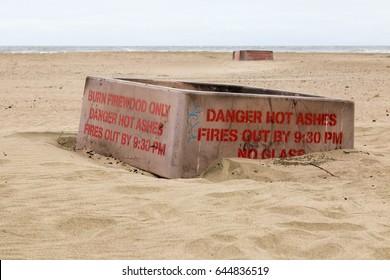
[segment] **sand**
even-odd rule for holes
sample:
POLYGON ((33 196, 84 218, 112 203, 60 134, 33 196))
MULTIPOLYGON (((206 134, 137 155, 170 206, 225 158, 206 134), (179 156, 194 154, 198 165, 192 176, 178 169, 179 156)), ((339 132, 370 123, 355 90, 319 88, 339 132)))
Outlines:
POLYGON ((370 54, 274 53, 274 61, 238 62, 231 60, 231 53, 141 53, 4 54, 0 54, 0 259, 390 259, 390 97, 390 54, 370 54), (355 149, 311 154, 296 158, 261 160, 237 159, 221 159, 198 178, 167 180, 94 153, 72 150, 79 123, 84 83, 87 75, 103 77, 122 77, 228 83, 308 93, 355 101, 355 149))

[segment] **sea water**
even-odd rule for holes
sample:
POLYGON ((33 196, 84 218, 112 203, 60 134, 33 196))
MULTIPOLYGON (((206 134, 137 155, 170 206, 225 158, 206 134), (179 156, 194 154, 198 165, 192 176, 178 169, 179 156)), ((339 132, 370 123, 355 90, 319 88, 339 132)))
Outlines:
POLYGON ((319 52, 342 53, 390 53, 390 46, 0 46, 0 53, 60 53, 83 52, 204 52, 231 52, 235 50, 271 50, 275 52, 319 52))

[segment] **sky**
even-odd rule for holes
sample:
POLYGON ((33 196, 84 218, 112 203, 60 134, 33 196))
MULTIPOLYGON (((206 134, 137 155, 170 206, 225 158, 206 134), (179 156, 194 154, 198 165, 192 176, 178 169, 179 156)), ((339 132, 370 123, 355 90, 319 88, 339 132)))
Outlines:
POLYGON ((159 0, 41 0, 0 0, 0 45, 5 46, 33 45, 64 46, 216 46, 229 45, 233 46, 256 45, 268 46, 331 45, 390 45, 390 0, 266 0, 159 0))

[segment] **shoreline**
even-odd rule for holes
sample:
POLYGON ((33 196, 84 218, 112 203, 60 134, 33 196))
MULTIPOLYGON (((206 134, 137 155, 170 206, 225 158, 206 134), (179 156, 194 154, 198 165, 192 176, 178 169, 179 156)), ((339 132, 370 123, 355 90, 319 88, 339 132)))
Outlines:
POLYGON ((22 46, 0 46, 0 53, 73 53, 77 52, 86 53, 97 53, 101 52, 105 53, 114 52, 124 53, 131 52, 159 52, 163 53, 170 52, 224 52, 231 52, 239 50, 268 50, 277 53, 350 53, 390 53, 390 46, 383 45, 361 46, 356 45, 344 46, 335 46, 329 45, 323 46, 319 45, 315 46, 274 46, 270 45, 258 46, 249 45, 233 46, 226 45, 218 46, 31 46, 26 45, 22 46))
MULTIPOLYGON (((123 54, 121 55, 130 54, 184 54, 206 54, 210 53, 219 54, 233 54, 233 51, 216 51, 201 50, 197 51, 86 51, 64 52, 10 52, 1 52, 0 50, 0 55, 39 55, 74 54, 85 54, 83 55, 92 54, 123 54)), ((319 52, 307 51, 272 51, 275 54, 290 54, 323 55, 385 55, 390 55, 390 51, 388 52, 330 52, 323 51, 319 52)), ((259 50, 262 51, 271 51, 273 50, 259 50)))

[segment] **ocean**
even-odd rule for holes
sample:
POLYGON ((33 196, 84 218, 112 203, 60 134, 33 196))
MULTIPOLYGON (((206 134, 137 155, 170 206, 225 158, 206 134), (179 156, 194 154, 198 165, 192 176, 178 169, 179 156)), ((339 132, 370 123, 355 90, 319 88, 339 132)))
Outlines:
POLYGON ((218 52, 231 52, 235 50, 271 50, 275 52, 320 52, 343 53, 390 53, 390 46, 0 46, 0 53, 60 53, 83 52, 195 52, 199 51, 218 52))

